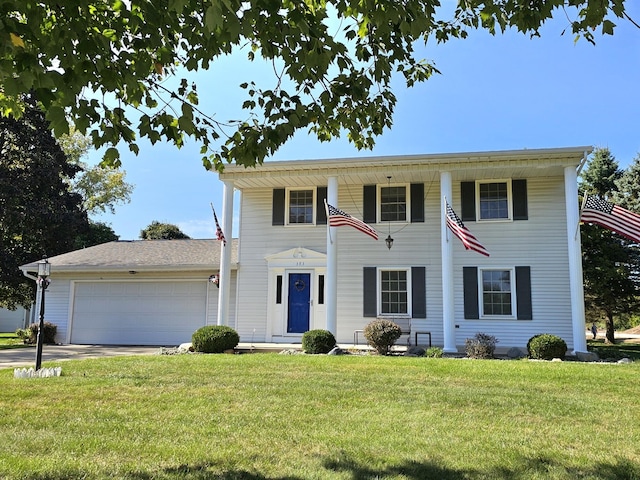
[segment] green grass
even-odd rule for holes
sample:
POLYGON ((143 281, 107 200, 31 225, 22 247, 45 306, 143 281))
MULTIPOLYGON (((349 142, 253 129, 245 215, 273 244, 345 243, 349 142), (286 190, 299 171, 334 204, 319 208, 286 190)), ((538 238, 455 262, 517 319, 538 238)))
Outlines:
POLYGON ((0 478, 49 480, 118 478, 139 480, 162 479, 244 479, 250 480, 341 479, 441 479, 640 479, 640 429, 636 426, 640 415, 640 362, 626 365, 586 363, 408 358, 404 357, 245 354, 124 357, 62 362, 63 377, 43 379, 14 379, 12 369, 0 370, 0 478))
POLYGON ((29 348, 34 346, 32 345, 25 345, 21 339, 14 333, 0 333, 0 350, 12 349, 19 348, 29 348))
POLYGON ((619 359, 625 357, 627 357, 636 361, 640 360, 640 344, 637 340, 629 341, 618 341, 614 344, 605 343, 604 339, 598 339, 596 340, 588 340, 587 342, 589 350, 592 351, 597 352, 601 359, 619 359))

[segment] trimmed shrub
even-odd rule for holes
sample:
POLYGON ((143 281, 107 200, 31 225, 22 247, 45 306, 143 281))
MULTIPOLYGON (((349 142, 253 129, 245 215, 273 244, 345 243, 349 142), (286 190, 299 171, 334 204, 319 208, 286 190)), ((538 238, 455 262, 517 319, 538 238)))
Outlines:
POLYGON ((466 353, 469 358, 476 359, 489 359, 493 358, 496 345, 498 342, 497 338, 494 336, 482 333, 476 333, 474 337, 469 339, 469 338, 465 340, 466 353))
POLYGON ((317 329, 313 330, 310 330, 304 333, 302 337, 302 347, 305 352, 311 354, 325 354, 332 350, 336 345, 336 340, 334 336, 330 331, 321 329, 317 329))
MULTIPOLYGON (((20 329, 16 330, 16 334, 22 339, 25 344, 36 344, 37 342, 39 323, 31 323, 27 329, 20 329)), ((43 344, 55 344, 55 337, 57 333, 57 325, 49 322, 44 322, 43 335, 43 344)))
POLYGON ((539 334, 530 338, 527 344, 528 353, 530 358, 534 359, 551 360, 555 358, 564 359, 567 349, 567 344, 563 339, 555 335, 549 334, 539 334))
POLYGON ((217 326, 208 326, 202 327, 192 334, 192 344, 194 351, 205 353, 221 353, 227 350, 233 349, 239 344, 239 335, 232 327, 215 325, 217 326))
POLYGON ((427 349, 425 353, 425 357, 434 358, 442 358, 444 353, 442 348, 438 347, 431 347, 427 349))
POLYGON ((389 352, 391 347, 402 334, 401 327, 392 321, 383 319, 377 319, 366 325, 364 329, 363 334, 369 345, 375 349, 380 355, 387 355, 389 352))

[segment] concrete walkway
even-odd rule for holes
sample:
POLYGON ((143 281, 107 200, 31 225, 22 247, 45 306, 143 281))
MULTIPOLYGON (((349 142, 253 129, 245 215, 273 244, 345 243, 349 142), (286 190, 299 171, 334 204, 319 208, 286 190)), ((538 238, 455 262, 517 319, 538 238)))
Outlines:
MULTIPOLYGON (((42 362, 59 361, 78 359, 96 358, 112 356, 127 356, 160 354, 163 347, 157 346, 125 346, 91 345, 43 345, 42 362)), ((0 368, 35 367, 36 350, 35 346, 15 349, 0 350, 0 368)), ((240 342, 236 348, 239 353, 278 352, 285 350, 301 350, 301 344, 261 343, 248 343, 240 342)), ((348 349, 371 350, 367 345, 339 345, 343 348, 348 349)))
MULTIPOLYGON (((159 354, 161 347, 135 346, 113 346, 91 345, 43 345, 42 362, 57 361, 75 359, 83 359, 122 355, 142 355, 159 354)), ((0 369, 22 367, 35 367, 36 353, 36 348, 35 347, 28 347, 4 350, 0 350, 0 369)))

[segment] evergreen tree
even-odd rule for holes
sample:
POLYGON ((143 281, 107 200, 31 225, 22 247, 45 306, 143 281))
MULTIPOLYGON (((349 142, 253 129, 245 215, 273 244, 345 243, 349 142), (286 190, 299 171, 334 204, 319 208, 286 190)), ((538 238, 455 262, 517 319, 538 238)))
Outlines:
MULTIPOLYGON (((640 266, 637 249, 626 239, 610 231, 594 225, 583 225, 581 231, 585 301, 588 314, 594 317, 604 317, 606 329, 606 340, 613 343, 615 328, 614 319, 616 315, 629 313, 637 307, 638 287, 632 279, 640 266)), ((582 174, 581 193, 595 195, 602 199, 612 201, 618 189, 616 182, 624 176, 615 158, 608 149, 596 149, 587 168, 582 174)))

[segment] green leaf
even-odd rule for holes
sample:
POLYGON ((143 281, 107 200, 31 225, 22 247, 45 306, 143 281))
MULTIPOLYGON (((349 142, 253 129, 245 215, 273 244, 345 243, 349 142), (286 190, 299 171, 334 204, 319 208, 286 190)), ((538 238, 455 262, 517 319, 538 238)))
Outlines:
POLYGON ((105 152, 101 161, 101 165, 105 166, 114 167, 118 167, 121 165, 120 156, 118 149, 114 147, 109 147, 105 152))

